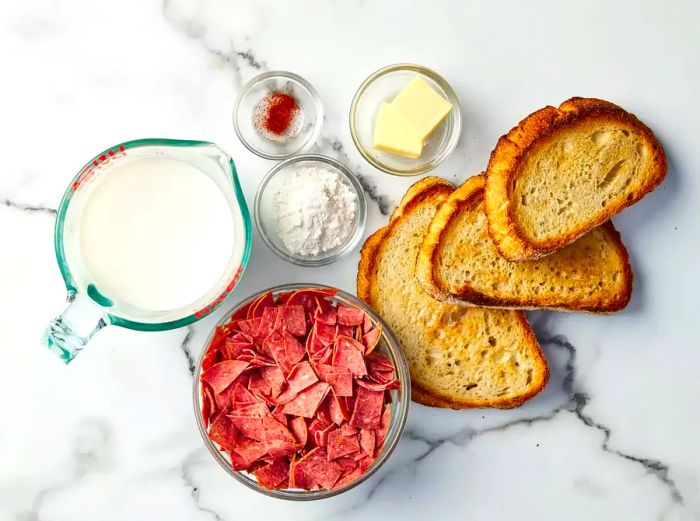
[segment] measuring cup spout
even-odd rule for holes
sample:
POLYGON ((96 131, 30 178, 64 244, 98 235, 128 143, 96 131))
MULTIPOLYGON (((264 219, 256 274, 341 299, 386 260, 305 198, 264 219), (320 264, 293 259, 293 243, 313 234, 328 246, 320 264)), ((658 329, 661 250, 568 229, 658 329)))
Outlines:
POLYGON ((69 293, 68 298, 69 305, 63 313, 51 321, 43 337, 43 344, 63 360, 66 364, 72 361, 88 343, 95 333, 107 325, 104 311, 87 297, 81 294, 69 293))

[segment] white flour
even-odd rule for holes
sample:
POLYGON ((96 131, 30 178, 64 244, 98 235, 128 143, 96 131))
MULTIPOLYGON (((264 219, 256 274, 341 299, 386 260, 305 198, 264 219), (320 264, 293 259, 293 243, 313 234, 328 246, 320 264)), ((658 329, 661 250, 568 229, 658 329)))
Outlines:
POLYGON ((356 195, 338 173, 330 169, 317 166, 307 166, 289 172, 284 180, 283 188, 275 193, 274 198, 277 231, 286 248, 293 254, 306 256, 317 255, 327 252, 341 245, 353 231, 357 210, 356 195))

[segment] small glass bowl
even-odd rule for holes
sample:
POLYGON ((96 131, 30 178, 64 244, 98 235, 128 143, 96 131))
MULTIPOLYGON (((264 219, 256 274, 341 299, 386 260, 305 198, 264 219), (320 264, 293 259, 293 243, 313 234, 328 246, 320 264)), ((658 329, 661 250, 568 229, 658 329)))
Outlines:
POLYGON ((236 100, 233 113, 233 121, 235 132, 243 144, 251 151, 259 156, 269 159, 283 159, 309 149, 317 139, 320 133, 324 117, 323 105, 315 89, 302 77, 286 71, 270 71, 254 77, 243 87, 236 100), (300 109, 300 129, 286 141, 273 141, 260 134, 254 125, 254 113, 257 106, 269 93, 279 91, 292 95, 296 99, 300 109))
POLYGON ((373 309, 360 299, 341 290, 333 298, 334 302, 359 307, 370 316, 374 324, 382 326, 382 335, 376 350, 389 358, 394 366, 401 387, 391 391, 392 404, 390 425, 381 453, 372 465, 357 479, 341 488, 328 490, 304 490, 300 489, 280 490, 270 490, 259 486, 254 476, 244 472, 233 470, 229 462, 216 445, 209 438, 202 417, 200 386, 201 367, 204 357, 218 327, 226 324, 237 310, 270 290, 276 297, 278 293, 310 288, 330 288, 323 285, 304 283, 282 285, 267 289, 249 297, 224 315, 211 332, 200 355, 194 375, 193 395, 194 411, 198 428, 205 444, 211 455, 228 474, 248 487, 267 496, 294 501, 307 501, 328 498, 346 492, 368 479, 385 463, 395 448, 405 428, 410 400, 411 386, 408 366, 399 343, 387 325, 373 309))
POLYGON ((457 145, 461 132, 461 114, 457 97, 453 89, 445 79, 435 72, 419 65, 409 64, 394 64, 381 69, 369 76, 359 87, 352 101, 350 112, 350 129, 353 141, 361 155, 373 166, 387 173, 400 176, 409 176, 423 174, 435 168, 449 157, 457 145), (445 119, 425 142, 422 155, 415 159, 401 157, 374 149, 372 145, 375 117, 382 102, 392 100, 416 75, 420 76, 443 97, 452 104, 452 109, 445 119))
POLYGON ((320 155, 308 154, 293 157, 279 163, 268 172, 259 185, 254 202, 254 215, 257 228, 264 242, 275 254, 291 263, 306 267, 317 267, 327 265, 341 258, 350 252, 361 240, 365 225, 367 208, 363 189, 354 174, 343 165, 334 159, 320 155), (283 186, 284 174, 302 165, 317 165, 333 170, 339 174, 356 195, 357 211, 353 225, 353 229, 345 241, 333 249, 321 254, 313 256, 301 256, 291 253, 285 246, 276 229, 274 203, 274 197, 279 188, 283 186))

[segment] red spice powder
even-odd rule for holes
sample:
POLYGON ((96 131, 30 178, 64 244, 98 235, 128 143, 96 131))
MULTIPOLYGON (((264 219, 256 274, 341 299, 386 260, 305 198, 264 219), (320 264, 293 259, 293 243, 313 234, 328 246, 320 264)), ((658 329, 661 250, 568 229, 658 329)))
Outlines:
POLYGON ((299 107, 296 99, 292 96, 283 92, 278 91, 274 92, 270 92, 265 98, 262 103, 265 108, 261 119, 258 123, 266 131, 279 136, 285 133, 289 128, 297 114, 299 107))

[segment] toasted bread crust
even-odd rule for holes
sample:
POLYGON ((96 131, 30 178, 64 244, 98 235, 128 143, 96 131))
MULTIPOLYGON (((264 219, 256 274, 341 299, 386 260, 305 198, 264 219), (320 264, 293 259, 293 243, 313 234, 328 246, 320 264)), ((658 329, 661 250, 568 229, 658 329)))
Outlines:
POLYGON ((493 407, 501 409, 509 409, 518 407, 541 392, 548 382, 550 375, 549 367, 542 353, 537 339, 530 325, 524 312, 516 312, 518 320, 526 332, 529 342, 538 346, 537 355, 539 359, 538 363, 543 369, 540 380, 534 383, 527 393, 508 399, 502 399, 489 403, 482 403, 471 405, 466 405, 460 402, 456 402, 449 399, 428 391, 417 385, 412 384, 412 400, 423 405, 442 408, 448 408, 458 410, 467 408, 486 407, 493 407))
POLYGON ((630 113, 618 106, 604 100, 574 97, 562 103, 558 109, 548 106, 531 114, 505 135, 501 137, 491 155, 487 169, 486 195, 485 199, 490 233, 501 255, 509 260, 531 260, 541 257, 570 243, 585 233, 609 220, 612 215, 635 203, 661 183, 666 175, 666 158, 663 149, 650 129, 630 113), (537 241, 527 236, 518 226, 515 217, 515 206, 512 201, 513 180, 524 157, 555 132, 572 124, 589 120, 596 120, 616 123, 633 128, 642 135, 651 148, 654 167, 653 173, 634 196, 616 205, 609 205, 593 220, 581 222, 576 228, 559 237, 537 241))
MULTIPOLYGON (((453 185, 439 178, 427 177, 412 185, 390 217, 389 224, 368 237, 361 250, 357 278, 357 296, 375 308, 376 302, 373 288, 377 270, 377 260, 380 256, 385 240, 399 223, 400 217, 407 214, 424 200, 433 197, 446 198, 454 189, 453 185)), ((411 383, 412 391, 411 400, 427 406, 457 409, 463 409, 479 407, 513 408, 518 406, 543 390, 549 380, 549 368, 532 329, 523 312, 513 312, 523 329, 529 343, 534 346, 533 355, 539 368, 539 379, 531 384, 527 392, 519 396, 488 401, 475 401, 469 402, 457 401, 428 390, 417 384, 413 378, 411 383)))
POLYGON ((416 275, 424 290, 435 299, 452 304, 464 304, 476 306, 509 309, 548 309, 562 311, 578 311, 599 314, 610 314, 624 309, 631 299, 633 280, 633 273, 630 265, 628 253, 618 232, 610 221, 603 224, 600 229, 609 237, 622 263, 623 291, 614 295, 608 300, 596 305, 592 305, 580 300, 563 303, 548 297, 538 297, 537 302, 515 295, 510 298, 499 298, 479 292, 466 283, 456 291, 449 291, 441 285, 436 273, 437 258, 440 244, 443 240, 452 220, 462 212, 471 209, 474 204, 478 204, 483 197, 485 182, 483 175, 477 175, 466 180, 464 184, 454 191, 442 205, 434 217, 419 253, 416 268, 416 275))

